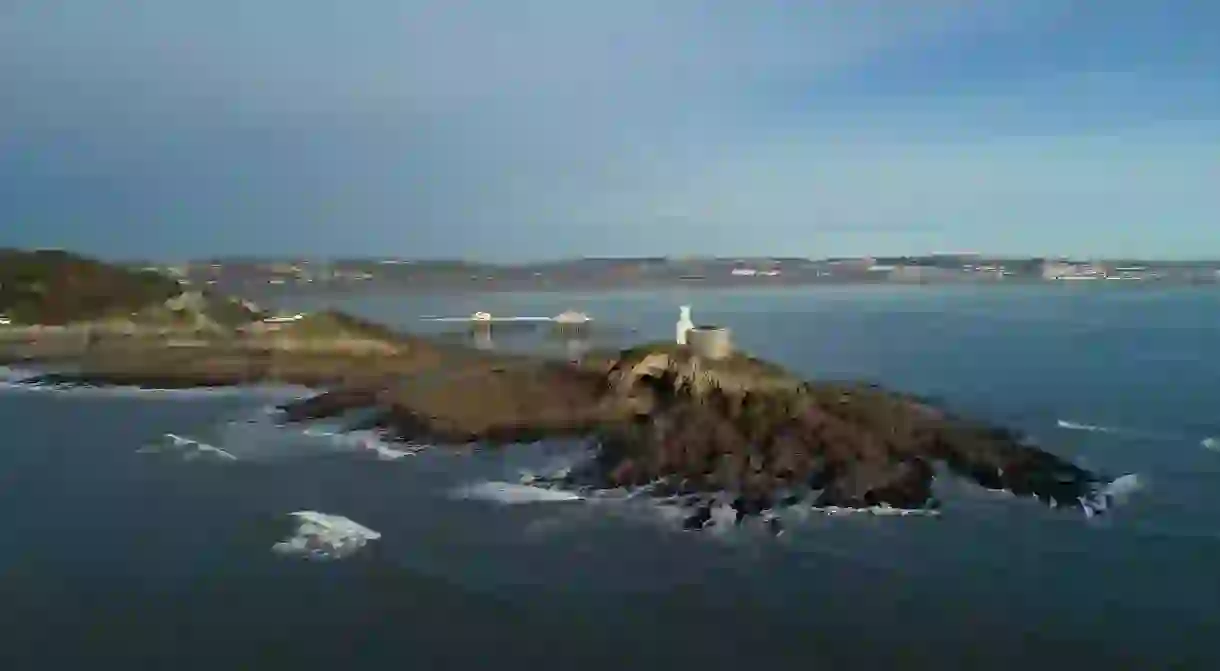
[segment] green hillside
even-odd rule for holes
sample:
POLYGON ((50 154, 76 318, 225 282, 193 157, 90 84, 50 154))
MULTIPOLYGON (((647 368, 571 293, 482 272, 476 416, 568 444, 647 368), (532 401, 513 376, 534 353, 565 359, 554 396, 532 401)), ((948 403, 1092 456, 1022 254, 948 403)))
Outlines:
POLYGON ((55 325, 112 318, 144 320, 151 319, 160 313, 201 313, 221 324, 238 324, 257 317, 238 302, 222 297, 201 295, 194 301, 182 301, 183 289, 176 280, 156 272, 131 270, 60 250, 29 251, 0 248, 0 314, 19 324, 40 324, 55 325), (177 307, 174 299, 185 304, 177 307))

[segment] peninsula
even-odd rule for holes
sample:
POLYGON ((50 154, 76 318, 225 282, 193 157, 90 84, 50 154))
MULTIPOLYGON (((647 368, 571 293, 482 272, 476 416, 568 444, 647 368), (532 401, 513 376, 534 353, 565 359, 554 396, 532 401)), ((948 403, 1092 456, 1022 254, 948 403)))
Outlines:
POLYGON ((657 343, 590 355, 577 363, 492 353, 403 333, 338 312, 276 316, 238 299, 186 291, 173 279, 128 271, 61 253, 15 253, 19 263, 3 267, 0 313, 14 323, 0 327, 0 362, 42 366, 48 371, 21 381, 27 384, 135 385, 155 388, 280 383, 300 384, 319 389, 317 395, 280 407, 283 423, 350 417, 347 430, 377 429, 389 438, 439 446, 476 443, 504 446, 561 437, 586 437, 594 447, 593 459, 562 475, 537 479, 534 485, 579 490, 631 488, 690 507, 687 527, 698 528, 709 522, 711 501, 730 499, 741 520, 787 506, 924 510, 938 507, 931 488, 938 468, 981 485, 1091 514, 1106 510, 1108 479, 1031 445, 1013 432, 969 421, 923 400, 870 385, 803 380, 777 366, 738 352, 710 357, 685 344, 657 343))

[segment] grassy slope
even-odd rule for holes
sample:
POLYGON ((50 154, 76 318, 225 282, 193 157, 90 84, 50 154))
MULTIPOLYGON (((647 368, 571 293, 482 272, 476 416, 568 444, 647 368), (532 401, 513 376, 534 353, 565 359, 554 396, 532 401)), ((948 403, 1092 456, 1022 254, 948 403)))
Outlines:
MULTIPOLYGON (((176 280, 154 272, 130 270, 60 250, 29 251, 0 248, 0 313, 18 323, 31 324, 61 324, 102 319, 110 317, 129 318, 135 313, 141 313, 137 321, 174 323, 176 317, 162 305, 165 301, 181 293, 182 289, 176 280)), ((209 297, 206 313, 221 324, 236 325, 257 317, 236 303, 217 297, 209 297)))
POLYGON ((77 321, 96 319, 115 314, 128 314, 152 304, 163 302, 182 291, 176 281, 155 273, 135 272, 59 250, 28 251, 0 249, 0 313, 19 323, 62 324, 77 321))
POLYGON ((303 320, 287 324, 278 332, 284 335, 305 338, 327 338, 342 337, 375 340, 391 343, 401 340, 402 336, 391 329, 381 325, 339 312, 329 310, 307 315, 303 320))

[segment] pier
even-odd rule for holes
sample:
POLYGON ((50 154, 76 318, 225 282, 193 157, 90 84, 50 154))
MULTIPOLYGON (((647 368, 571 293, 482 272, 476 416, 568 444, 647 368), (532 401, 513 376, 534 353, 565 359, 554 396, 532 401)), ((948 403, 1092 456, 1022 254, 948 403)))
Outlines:
POLYGON ((588 324, 593 321, 591 317, 583 312, 567 311, 558 315, 552 316, 511 316, 497 317, 485 312, 478 312, 466 317, 446 317, 436 316, 422 317, 424 321, 435 322, 481 324, 516 323, 551 323, 563 326, 572 326, 588 324))

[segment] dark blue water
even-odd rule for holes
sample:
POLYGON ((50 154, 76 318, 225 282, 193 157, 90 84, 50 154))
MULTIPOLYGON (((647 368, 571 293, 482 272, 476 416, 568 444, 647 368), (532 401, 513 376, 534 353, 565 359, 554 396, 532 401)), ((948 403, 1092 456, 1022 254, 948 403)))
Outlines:
MULTIPOLYGON (((0 390, 0 669, 76 669, 115 663, 131 668, 392 668, 482 668, 537 663, 595 669, 777 665, 828 668, 836 664, 941 669, 1105 668, 1220 669, 1220 455, 1202 442, 1220 434, 1220 293, 1204 289, 1146 290, 1062 287, 966 288, 844 288, 763 293, 552 294, 445 297, 385 296, 349 299, 342 306, 414 329, 425 314, 553 314, 573 306, 646 336, 670 338, 677 304, 691 302, 697 321, 728 324, 741 345, 813 376, 866 377, 904 390, 935 395, 962 411, 1026 429, 1055 451, 1112 474, 1139 473, 1147 488, 1111 516, 1091 520, 941 481, 947 510, 942 518, 811 517, 777 540, 745 530, 724 535, 682 534, 643 507, 577 504, 501 505, 451 496, 461 484, 516 477, 519 469, 559 458, 545 449, 427 455, 390 462, 340 449, 269 453, 225 464, 152 457, 134 450, 171 432, 222 441, 224 422, 252 414, 269 399, 253 395, 172 396, 0 390), (323 565, 278 557, 268 550, 284 533, 283 515, 302 508, 342 514, 383 533, 382 538, 351 559, 323 565), (1082 432, 1058 427, 1061 420, 1108 429, 1082 432)), ((309 442, 286 432, 281 442, 309 442)))

